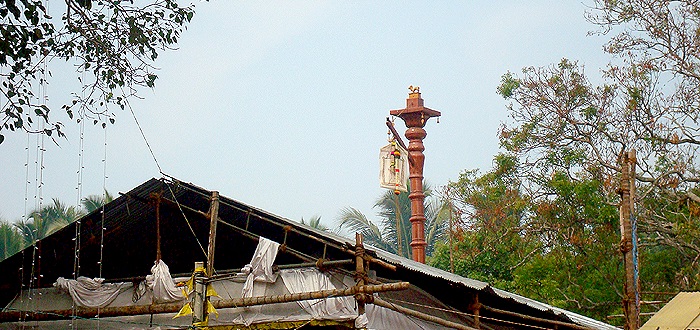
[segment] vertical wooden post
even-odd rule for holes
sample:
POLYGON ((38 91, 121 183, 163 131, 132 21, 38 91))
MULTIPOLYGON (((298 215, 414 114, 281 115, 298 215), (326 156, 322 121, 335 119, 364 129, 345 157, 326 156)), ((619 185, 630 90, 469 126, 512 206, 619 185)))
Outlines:
POLYGON ((633 248, 632 252, 633 256, 634 276, 635 309, 636 311, 635 315, 637 327, 641 327, 640 314, 641 313, 640 306, 640 296, 641 288, 640 290, 639 269, 638 239, 637 228, 637 219, 635 210, 636 192, 636 166, 637 160, 636 153, 636 149, 632 149, 629 153, 630 165, 630 218, 632 226, 632 230, 633 248))
POLYGON ((631 216, 633 208, 634 177, 635 169, 636 153, 632 151, 623 153, 621 180, 621 187, 619 192, 621 196, 620 207, 620 223, 621 233, 620 252, 622 252, 625 271, 625 280, 624 289, 623 308, 625 316, 625 330, 637 330, 639 327, 639 305, 637 301, 637 282, 635 270, 635 257, 633 247, 636 242, 633 242, 634 235, 631 220, 631 216))
POLYGON ((423 170, 425 157, 423 153, 425 149, 422 141, 426 137, 427 133, 423 128, 430 117, 438 117, 442 114, 438 111, 424 107, 424 101, 421 97, 418 87, 408 87, 411 91, 406 102, 406 109, 391 110, 390 114, 401 118, 405 122, 407 129, 405 135, 409 140, 409 144, 408 148, 409 156, 412 160, 409 169, 409 178, 411 186, 409 196, 412 211, 410 219, 412 226, 412 240, 410 244, 412 248, 412 259, 425 264, 425 247, 427 244, 425 240, 425 225, 424 202, 425 196, 423 192, 423 170))
POLYGON ((449 187, 447 196, 449 209, 449 249, 450 269, 450 273, 454 273, 453 244, 453 206, 452 201, 449 196, 449 187))
POLYGON ((195 262, 194 279, 194 292, 192 304, 193 316, 193 325, 197 323, 204 322, 206 319, 205 307, 206 305, 206 286, 204 282, 205 277, 204 270, 204 262, 195 262))
MULTIPOLYGON (((356 233, 355 260, 355 264, 356 272, 355 270, 356 282, 357 286, 362 286, 366 284, 365 278, 366 274, 365 263, 364 256, 365 252, 363 244, 363 237, 360 233, 356 233)), ((359 293, 354 295, 357 302, 358 316, 365 314, 365 305, 366 299, 363 293, 359 293)))
POLYGON ((207 263, 206 272, 208 276, 213 276, 214 264, 215 247, 216 239, 216 233, 218 220, 219 206, 219 191, 212 191, 211 203, 209 212, 210 222, 210 227, 208 245, 207 259, 207 263))
POLYGON ((156 230, 157 242, 156 261, 160 261, 162 256, 161 249, 161 241, 160 220, 160 211, 162 192, 156 196, 156 230))
POLYGON ((473 315, 474 315, 474 327, 477 329, 481 329, 480 324, 480 314, 481 304, 479 300, 479 294, 480 293, 476 292, 474 294, 472 303, 470 307, 473 315))

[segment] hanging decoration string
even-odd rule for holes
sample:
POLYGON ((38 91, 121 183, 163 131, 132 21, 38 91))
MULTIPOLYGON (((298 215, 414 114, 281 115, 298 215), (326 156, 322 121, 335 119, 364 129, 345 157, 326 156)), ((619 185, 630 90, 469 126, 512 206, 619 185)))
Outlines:
MULTIPOLYGON (((83 181, 84 165, 84 137, 86 113, 85 105, 82 104, 78 111, 79 134, 78 161, 78 169, 76 173, 77 179, 76 192, 77 190, 77 197, 76 205, 81 205, 83 198, 82 186, 83 181)), ((81 219, 79 218, 75 220, 74 247, 74 265, 72 274, 74 281, 79 277, 80 265, 81 230, 81 219)), ((74 301, 72 304, 71 329, 75 329, 76 309, 77 307, 74 301)), ((82 93, 82 97, 84 97, 85 81, 85 73, 84 70, 81 74, 81 83, 83 84, 82 93)))
MULTIPOLYGON (((31 141, 31 133, 27 132, 27 141, 25 149, 26 154, 25 167, 25 183, 24 206, 24 212, 22 216, 22 224, 26 227, 28 223, 28 199, 31 181, 29 175, 29 164, 31 160, 31 153, 30 149, 31 141)), ((19 269, 20 277, 20 293, 27 287, 24 283, 25 274, 24 269, 26 255, 25 254, 25 249, 22 249, 22 262, 19 269)), ((24 294, 20 294, 20 302, 21 306, 24 306, 24 294)), ((20 321, 25 320, 21 316, 20 321)))
POLYGON ((102 278, 103 263, 104 245, 104 234, 106 229, 105 224, 105 206, 108 202, 107 183, 108 176, 107 175, 107 129, 108 128, 104 127, 104 152, 102 161, 103 165, 103 180, 102 189, 103 193, 100 214, 101 212, 100 241, 100 258, 98 263, 99 269, 99 277, 102 278))
MULTIPOLYGON (((45 165, 44 162, 45 150, 45 121, 39 120, 39 128, 36 141, 35 176, 35 195, 34 193, 35 208, 32 216, 33 226, 29 226, 28 221, 24 225, 29 227, 25 231, 32 243, 32 259, 28 290, 28 299, 33 302, 33 288, 38 288, 40 283, 39 280, 42 276, 40 272, 41 251, 39 249, 37 242, 40 234, 44 236, 46 229, 46 224, 41 212, 43 207, 43 188, 44 184, 43 177, 45 165)), ((41 71, 39 78, 39 89, 37 103, 45 106, 47 98, 46 87, 46 73, 47 67, 45 59, 42 57, 40 61, 41 71)))

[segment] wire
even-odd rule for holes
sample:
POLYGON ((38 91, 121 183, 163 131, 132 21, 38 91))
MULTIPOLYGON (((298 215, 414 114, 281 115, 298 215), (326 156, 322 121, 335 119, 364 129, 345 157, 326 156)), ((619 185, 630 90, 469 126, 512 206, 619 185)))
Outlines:
POLYGON ((183 209, 170 185, 171 184, 165 183, 169 190, 173 198, 185 220, 187 225, 194 237, 205 257, 207 256, 207 253, 196 234, 194 231, 193 227, 191 225, 189 220, 185 214, 183 209))
MULTIPOLYGON (((151 147, 150 143, 149 143, 141 126, 129 101, 125 97, 125 101, 139 130, 144 141, 159 171, 159 173, 163 174, 163 171, 151 147)), ((124 93, 123 88, 122 89, 122 93, 124 93)))
MULTIPOLYGON (((165 175, 160 165, 150 144, 148 141, 142 128, 128 99, 124 99, 136 124, 147 147, 161 175, 165 175)), ((170 191, 172 196, 185 220, 187 225, 204 255, 206 257, 207 253, 206 252, 193 229, 189 221, 175 195, 171 187, 166 182, 166 185, 170 191)))

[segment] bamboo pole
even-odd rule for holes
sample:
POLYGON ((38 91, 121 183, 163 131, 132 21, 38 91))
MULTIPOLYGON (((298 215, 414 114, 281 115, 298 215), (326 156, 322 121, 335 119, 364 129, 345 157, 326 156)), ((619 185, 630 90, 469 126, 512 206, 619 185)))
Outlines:
POLYGON ((212 193, 210 210, 209 212, 210 222, 210 226, 208 242, 207 263, 206 267, 207 275, 213 274, 214 266, 216 235, 218 218, 219 208, 219 191, 213 191, 212 193))
POLYGON ((160 212, 161 202, 162 192, 156 196, 156 236, 157 240, 156 245, 156 261, 160 261, 162 257, 161 246, 161 241, 160 218, 160 212))
POLYGON ((195 262, 194 281, 194 294, 191 303, 193 313, 193 317, 192 322, 193 324, 205 321, 206 319, 206 285, 204 282, 205 277, 204 270, 204 262, 195 262))
MULTIPOLYGON (((273 268, 282 269, 300 268, 309 267, 316 267, 320 266, 323 268, 331 268, 354 264, 353 260, 348 259, 346 260, 327 260, 294 264, 273 265, 273 268)), ((236 273, 240 273, 242 271, 241 267, 236 269, 230 269, 217 271, 217 274, 209 277, 206 282, 211 282, 225 279, 235 275, 236 273)), ((106 279, 103 283, 133 282, 138 282, 146 280, 146 276, 137 276, 135 277, 126 277, 122 278, 106 279)), ((177 273, 171 275, 172 278, 185 277, 190 277, 193 273, 177 273)))
MULTIPOLYGON (((364 258, 364 254, 363 237, 360 233, 356 233, 355 262, 356 272, 355 270, 356 282, 356 286, 360 287, 361 286, 365 285, 366 271, 364 267, 365 262, 364 258)), ((354 296, 357 302, 357 307, 358 315, 362 315, 365 314, 365 302, 366 300, 363 294, 359 294, 354 296)))
POLYGON ((245 307, 250 306, 290 302, 302 300, 319 299, 347 296, 353 296, 359 294, 370 294, 389 291, 398 291, 408 289, 411 284, 408 282, 399 282, 395 283, 391 283, 375 285, 371 285, 355 286, 343 289, 321 290, 323 291, 289 294, 274 296, 267 296, 243 298, 224 300, 212 301, 213 306, 217 308, 245 307))
MULTIPOLYGON (((281 303, 313 299, 322 299, 332 297, 352 296, 358 294, 369 294, 388 291, 396 291, 408 289, 410 285, 407 281, 376 285, 356 286, 344 289, 338 289, 280 295, 229 299, 212 301, 212 305, 218 309, 281 303)), ((63 310, 33 311, 7 310, 0 313, 0 323, 6 322, 29 321, 44 321, 64 319, 70 319, 72 315, 81 318, 94 318, 98 313, 98 308, 77 307, 74 315, 72 309, 63 310)), ((165 304, 107 307, 99 309, 100 318, 136 315, 142 315, 178 312, 183 307, 183 302, 165 304)))
POLYGON ((477 330, 476 328, 446 320, 438 317, 420 312, 394 304, 385 301, 378 297, 374 297, 373 302, 375 305, 393 310, 397 312, 411 316, 441 325, 451 328, 462 330, 477 330))

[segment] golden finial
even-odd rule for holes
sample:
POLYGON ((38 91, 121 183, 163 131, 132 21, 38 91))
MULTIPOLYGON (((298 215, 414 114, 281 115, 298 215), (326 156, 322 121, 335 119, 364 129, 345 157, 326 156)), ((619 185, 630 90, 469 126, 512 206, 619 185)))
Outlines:
POLYGON ((415 86, 415 87, 412 85, 408 87, 411 92, 411 94, 415 94, 420 93, 420 88, 419 86, 415 86))

